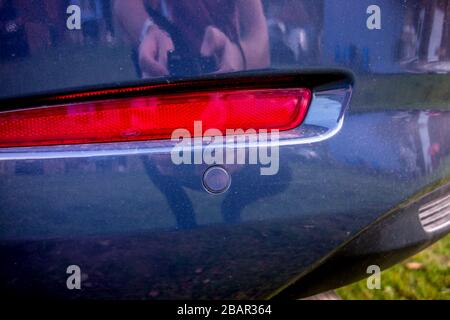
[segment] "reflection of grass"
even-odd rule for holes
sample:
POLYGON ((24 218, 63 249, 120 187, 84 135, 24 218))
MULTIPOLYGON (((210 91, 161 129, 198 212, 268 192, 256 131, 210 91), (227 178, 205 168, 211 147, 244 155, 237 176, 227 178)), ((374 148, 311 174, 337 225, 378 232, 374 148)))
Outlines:
MULTIPOLYGON (((34 93, 41 93, 46 91, 94 85, 113 84, 120 82, 138 80, 137 74, 132 62, 131 49, 128 45, 119 44, 111 47, 105 46, 66 47, 48 49, 24 60, 9 61, 0 63, 0 76, 2 84, 0 88, 0 96, 7 96, 34 93)), ((375 76, 357 75, 350 110, 351 112, 382 111, 388 109, 448 109, 450 98, 450 76, 436 74, 422 75, 409 74, 387 75, 380 74, 375 76)), ((293 66, 285 66, 280 69, 293 69, 293 66)))
POLYGON ((381 75, 376 77, 369 77, 361 76, 357 77, 355 84, 355 89, 351 105, 351 112, 378 111, 382 111, 388 109, 406 109, 410 108, 421 109, 449 109, 450 92, 448 89, 450 86, 450 78, 443 75, 381 75))
POLYGON ((427 249, 402 263, 397 265, 382 273, 381 282, 382 287, 381 290, 370 290, 366 288, 366 279, 338 290, 338 294, 345 299, 441 299, 450 300, 450 234, 446 237, 427 249))

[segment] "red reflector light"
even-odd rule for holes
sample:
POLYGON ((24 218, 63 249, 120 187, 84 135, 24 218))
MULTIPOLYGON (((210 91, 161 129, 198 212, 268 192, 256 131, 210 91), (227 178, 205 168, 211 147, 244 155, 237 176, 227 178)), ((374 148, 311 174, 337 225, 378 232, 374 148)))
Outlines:
POLYGON ((269 129, 287 130, 297 127, 304 120, 311 97, 311 91, 307 89, 269 89, 222 91, 161 95, 150 97, 138 97, 60 105, 4 112, 0 112, 0 147, 53 145, 129 141, 159 139, 170 139, 173 131, 180 128, 187 129, 194 136, 194 121, 202 121, 202 127, 204 131, 212 128, 221 130, 225 134, 227 129, 269 129))

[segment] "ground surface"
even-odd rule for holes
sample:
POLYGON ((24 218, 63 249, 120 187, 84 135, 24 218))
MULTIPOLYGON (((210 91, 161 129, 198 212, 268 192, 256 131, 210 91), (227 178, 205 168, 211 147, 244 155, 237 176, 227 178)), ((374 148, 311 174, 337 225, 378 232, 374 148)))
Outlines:
POLYGON ((426 250, 407 260, 381 273, 381 290, 370 290, 366 288, 366 279, 336 291, 344 299, 441 299, 450 300, 450 235, 447 236, 426 250))

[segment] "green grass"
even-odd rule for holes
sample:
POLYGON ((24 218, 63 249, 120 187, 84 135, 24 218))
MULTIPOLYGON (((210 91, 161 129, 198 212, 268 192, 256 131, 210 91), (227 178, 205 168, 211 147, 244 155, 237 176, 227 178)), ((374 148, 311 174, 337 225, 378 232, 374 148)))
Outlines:
POLYGON ((360 112, 392 110, 418 109, 421 110, 449 110, 450 90, 448 90, 450 83, 450 78, 444 75, 409 75, 396 75, 358 76, 356 81, 354 94, 352 98, 350 112, 360 112))
POLYGON ((429 248, 399 264, 381 273, 381 289, 377 290, 371 290, 367 289, 365 279, 346 287, 341 288, 336 292, 344 299, 381 299, 385 300, 402 299, 439 299, 450 300, 450 234, 429 248))

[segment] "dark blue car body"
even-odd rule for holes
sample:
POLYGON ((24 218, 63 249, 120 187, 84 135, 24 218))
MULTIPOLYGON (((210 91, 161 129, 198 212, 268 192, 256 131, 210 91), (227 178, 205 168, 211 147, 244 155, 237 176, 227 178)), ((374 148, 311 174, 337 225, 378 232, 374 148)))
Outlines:
MULTIPOLYGON (((279 148, 279 170, 276 175, 262 176, 259 165, 222 165, 231 178, 230 187, 218 195, 204 189, 204 174, 211 165, 175 165, 170 160, 171 141, 165 140, 0 148, 0 292, 8 298, 120 299, 217 299, 298 298, 336 288, 367 276, 367 266, 378 265, 384 269, 425 248, 450 231, 450 24, 450 2, 380 0, 375 3, 381 10, 381 29, 371 29, 367 26, 372 1, 300 1, 310 18, 293 27, 274 13, 284 6, 293 6, 292 1, 263 1, 270 39, 272 64, 266 69, 214 75, 203 74, 141 80, 134 68, 133 48, 119 40, 118 31, 112 35, 113 42, 75 43, 69 45, 49 19, 33 22, 34 11, 21 10, 22 2, 12 0, 13 5, 28 31, 28 40, 3 38, 0 47, 9 40, 8 51, 0 62, 0 107, 4 112, 44 104, 52 96, 93 90, 173 83, 189 83, 207 88, 210 82, 225 88, 250 83, 278 79, 312 89, 313 95, 306 118, 300 127, 282 132, 276 144, 279 148), (67 290, 67 268, 70 264, 79 266, 82 273, 82 290, 67 290), (40 45, 30 34, 42 33, 42 28, 50 30, 51 44, 40 45), (293 49, 291 39, 304 39, 293 49)), ((108 21, 105 11, 99 21, 108 21)))

